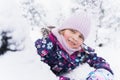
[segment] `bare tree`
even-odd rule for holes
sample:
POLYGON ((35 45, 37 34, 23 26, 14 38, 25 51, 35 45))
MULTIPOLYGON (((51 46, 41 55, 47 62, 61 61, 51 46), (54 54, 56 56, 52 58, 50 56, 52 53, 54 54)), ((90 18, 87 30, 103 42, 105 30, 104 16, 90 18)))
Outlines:
POLYGON ((24 13, 23 12, 23 16, 27 19, 28 19, 29 22, 30 20, 30 24, 33 25, 38 26, 42 26, 46 25, 46 22, 43 20, 42 19, 46 16, 45 11, 43 7, 39 5, 41 7, 36 6, 34 2, 36 1, 32 0, 26 0, 28 1, 24 1, 22 4, 24 13))

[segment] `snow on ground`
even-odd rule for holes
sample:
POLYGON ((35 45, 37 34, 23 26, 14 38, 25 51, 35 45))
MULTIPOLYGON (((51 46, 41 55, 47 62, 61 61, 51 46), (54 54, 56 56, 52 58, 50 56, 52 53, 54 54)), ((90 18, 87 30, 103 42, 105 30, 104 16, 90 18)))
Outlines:
MULTIPOLYGON (((23 42, 25 45, 25 50, 12 53, 14 52, 7 52, 5 55, 1 56, 0 57, 0 80, 58 80, 56 76, 50 71, 48 66, 40 61, 40 59, 36 52, 36 50, 34 46, 34 42, 39 36, 40 38, 39 28, 34 26, 33 31, 31 30, 32 26, 25 20, 21 14, 22 14, 22 9, 21 11, 19 0, 0 0, 0 29, 14 29, 15 31, 13 35, 15 39, 19 41, 21 38, 25 38, 25 41, 23 42)), ((110 36, 115 38, 108 44, 103 47, 96 47, 91 43, 89 42, 89 38, 90 40, 93 36, 91 35, 95 33, 93 31, 88 39, 87 43, 95 47, 96 51, 97 52, 99 56, 103 56, 110 64, 113 70, 115 75, 115 79, 113 80, 119 80, 120 78, 120 65, 118 61, 120 61, 119 55, 120 51, 120 40, 119 42, 120 38, 118 37, 120 33, 120 32, 115 33, 117 34, 111 35, 110 36)), ((64 14, 67 15, 67 14, 68 13, 64 14)), ((77 73, 76 75, 78 75, 77 73)), ((103 33, 104 35, 104 32, 103 33)))

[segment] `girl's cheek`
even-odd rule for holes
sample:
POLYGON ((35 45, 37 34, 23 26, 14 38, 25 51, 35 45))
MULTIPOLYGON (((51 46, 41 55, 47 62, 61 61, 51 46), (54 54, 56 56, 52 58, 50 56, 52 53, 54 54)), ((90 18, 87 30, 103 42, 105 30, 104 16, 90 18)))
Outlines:
POLYGON ((78 45, 79 44, 80 47, 83 43, 83 41, 79 41, 78 45))

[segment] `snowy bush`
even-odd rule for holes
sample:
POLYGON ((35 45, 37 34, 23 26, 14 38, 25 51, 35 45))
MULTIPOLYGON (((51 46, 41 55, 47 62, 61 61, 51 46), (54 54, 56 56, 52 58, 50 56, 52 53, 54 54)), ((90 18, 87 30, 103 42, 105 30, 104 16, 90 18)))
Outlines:
POLYGON ((12 34, 14 34, 14 31, 10 30, 11 29, 6 29, 3 27, 1 27, 0 34, 0 55, 2 55, 6 53, 8 51, 17 52, 15 51, 20 51, 24 48, 19 46, 23 45, 21 44, 22 42, 23 41, 19 42, 18 40, 14 40, 13 36, 14 37, 12 34))

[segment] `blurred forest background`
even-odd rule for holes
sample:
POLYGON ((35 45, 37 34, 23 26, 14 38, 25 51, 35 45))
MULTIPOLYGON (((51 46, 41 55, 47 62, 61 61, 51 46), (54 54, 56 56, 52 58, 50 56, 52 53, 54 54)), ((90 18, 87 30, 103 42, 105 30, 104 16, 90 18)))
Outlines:
MULTIPOLYGON (((13 63, 18 63, 16 59, 12 59, 17 56, 16 54, 23 55, 19 58, 18 56, 17 59, 23 58, 21 57, 23 56, 27 56, 27 58, 30 54, 30 57, 26 59, 26 57, 25 58, 22 62, 27 61, 27 60, 31 62, 32 61, 34 62, 37 55, 35 55, 34 42, 41 35, 38 35, 42 27, 46 27, 51 25, 54 26, 59 27, 64 20, 72 14, 74 13, 78 13, 82 10, 83 10, 90 14, 92 18, 92 26, 90 35, 86 41, 87 44, 94 48, 95 48, 98 53, 98 55, 105 57, 110 63, 114 69, 116 74, 115 79, 115 80, 119 80, 120 78, 118 78, 120 73, 118 73, 120 65, 117 61, 119 60, 120 46, 120 36, 119 38, 120 30, 120 9, 119 4, 120 6, 120 1, 118 0, 10 0, 3 0, 5 1, 0 0, 0 56, 0 61, 1 65, 5 63, 3 62, 7 60, 6 64, 10 61, 11 61, 16 60, 16 62, 13 63), (12 56, 11 58, 8 57, 12 55, 15 54, 16 56, 12 56)), ((0 72, 0 74, 4 74, 4 70, 3 72, 0 72)), ((18 60, 19 64, 20 60, 18 60)))

